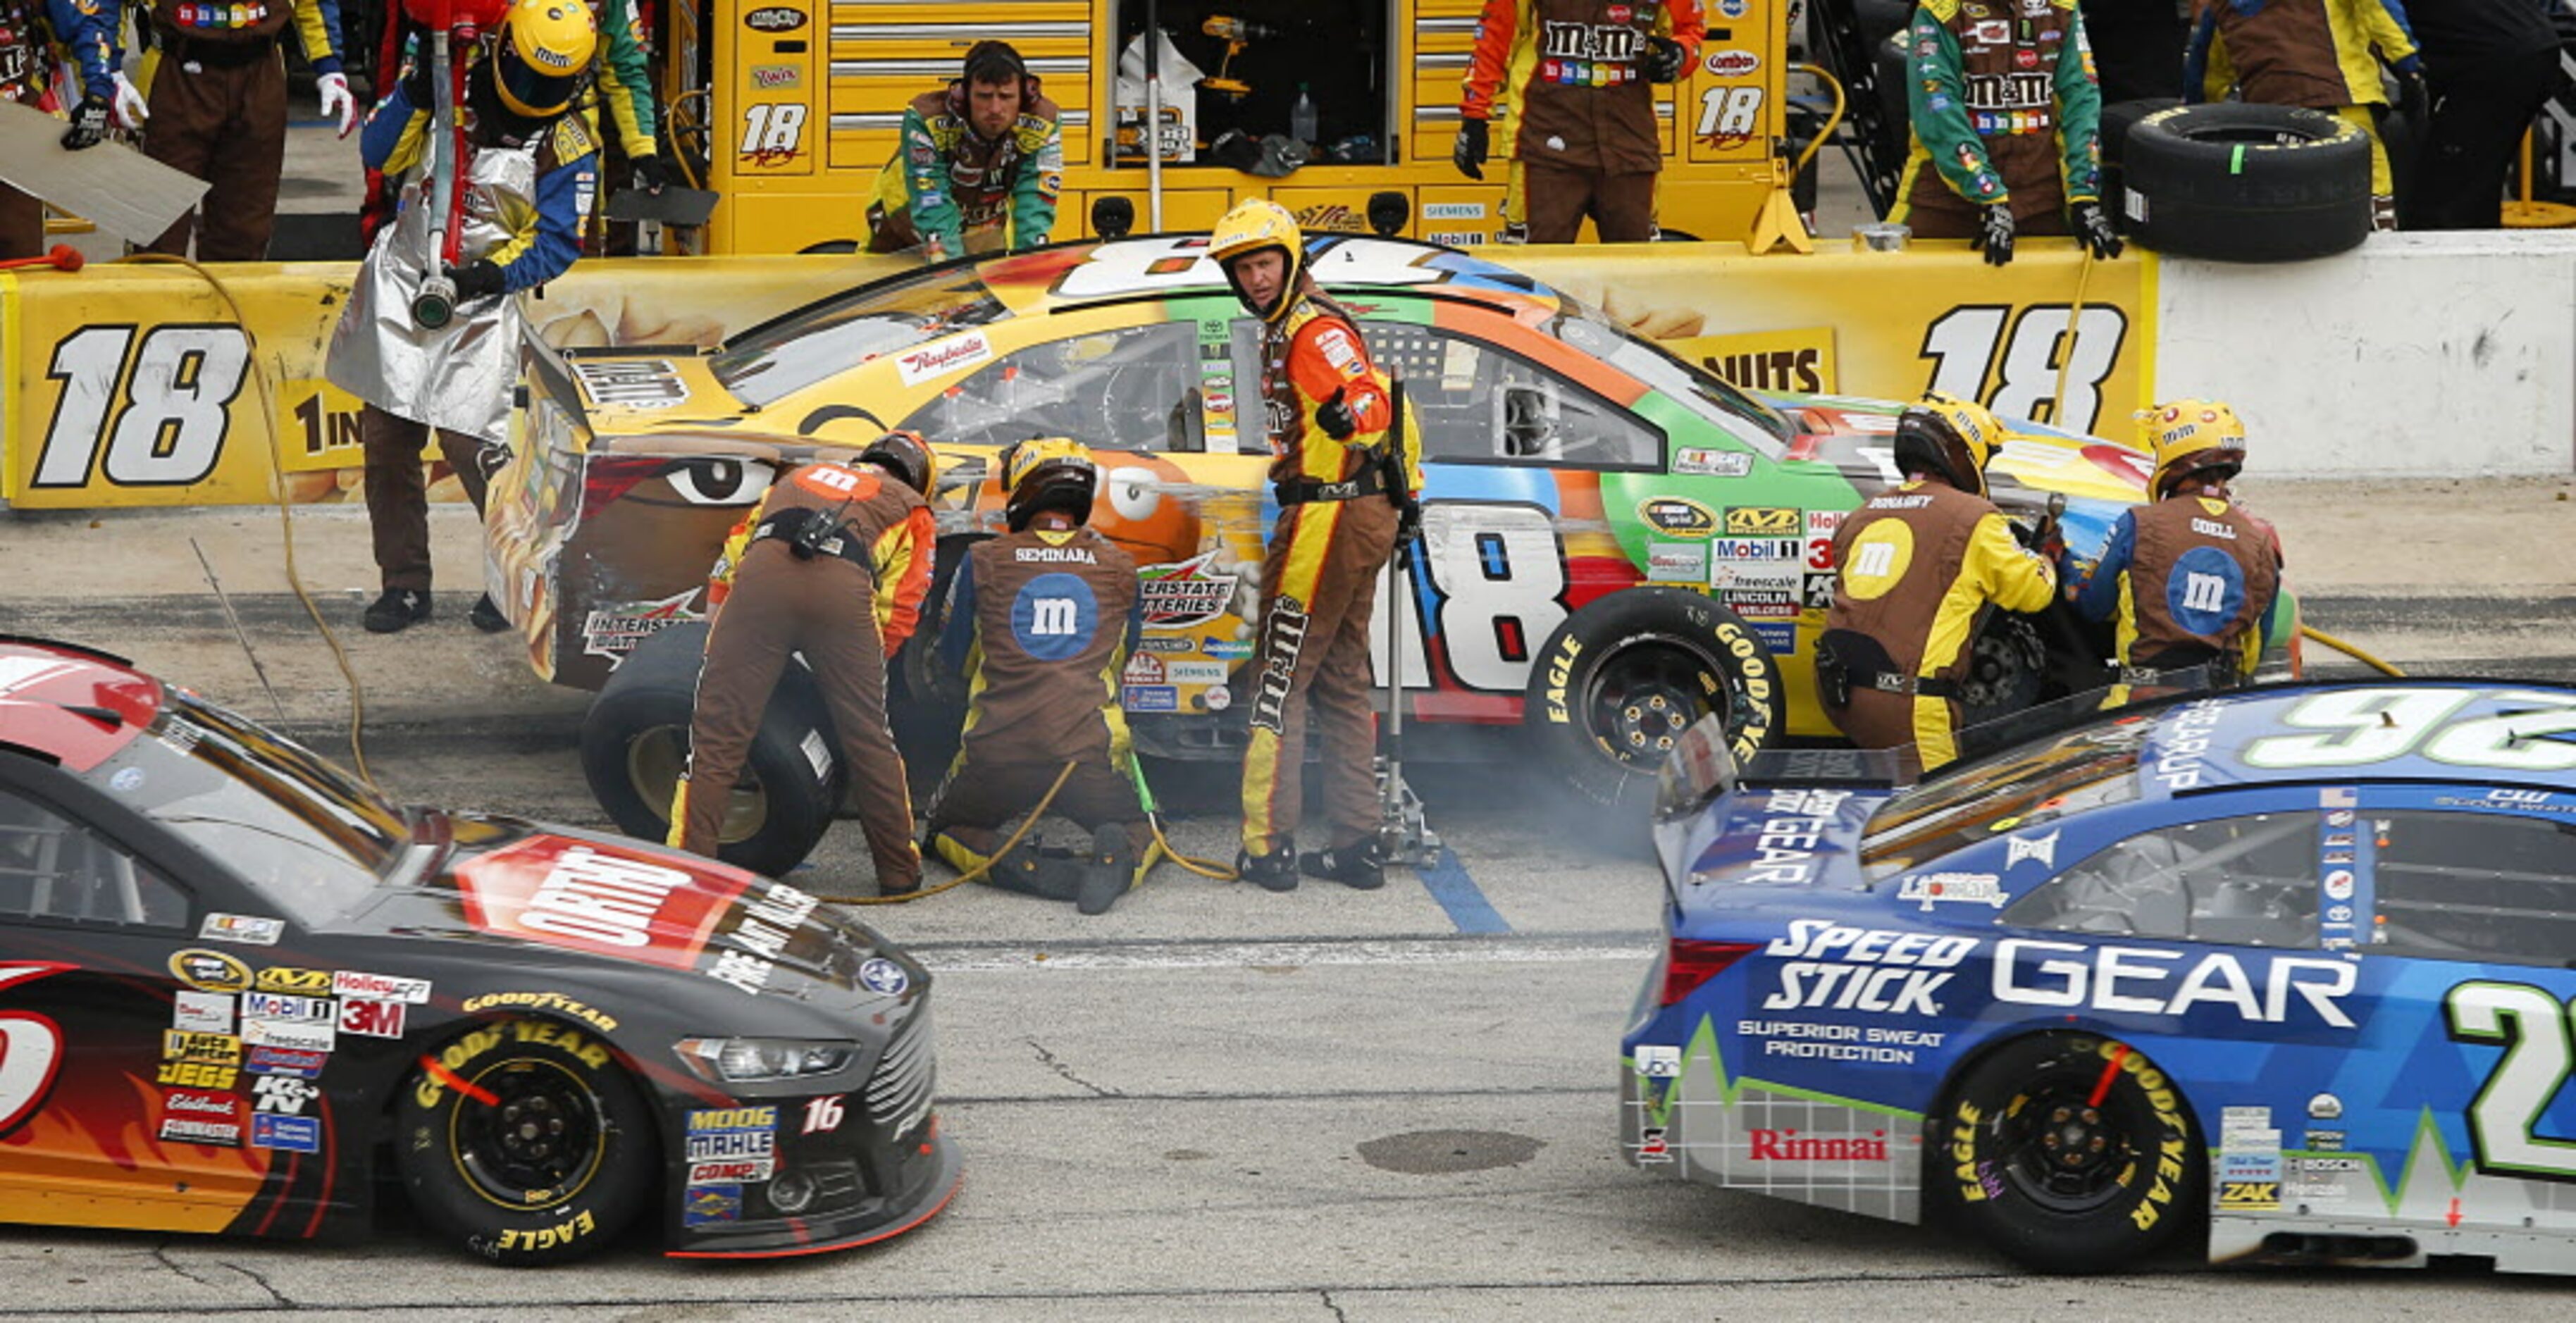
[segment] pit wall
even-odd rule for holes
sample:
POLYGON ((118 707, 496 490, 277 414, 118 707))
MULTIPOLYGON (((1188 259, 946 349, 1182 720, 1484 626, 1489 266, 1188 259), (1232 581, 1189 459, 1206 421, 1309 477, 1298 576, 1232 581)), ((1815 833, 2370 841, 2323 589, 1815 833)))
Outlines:
MULTIPOLYGON (((2032 241, 2000 271, 1950 243, 1898 254, 1829 250, 1810 256, 1751 257, 1732 244, 1480 250, 1605 311, 1746 388, 1909 398, 1928 388, 1979 397, 2001 412, 2135 441, 2134 412, 2159 397, 2229 399, 2255 432, 2260 473, 2296 477, 2571 473, 2576 457, 2576 235, 2525 234, 2384 236, 2343 257, 2290 266, 2250 267, 2135 256, 2087 266, 2067 241, 2032 241), (2066 408, 2055 400, 2071 307, 2084 304, 2065 375, 2066 408)), ((71 273, 0 274, 0 500, 25 509, 266 503, 279 488, 299 504, 357 499, 357 401, 324 380, 323 359, 353 272, 347 263, 217 267, 223 290, 181 267, 110 264, 71 273)), ((909 268, 903 259, 830 257, 588 260, 526 304, 532 326, 556 345, 705 345, 835 290, 909 268)))

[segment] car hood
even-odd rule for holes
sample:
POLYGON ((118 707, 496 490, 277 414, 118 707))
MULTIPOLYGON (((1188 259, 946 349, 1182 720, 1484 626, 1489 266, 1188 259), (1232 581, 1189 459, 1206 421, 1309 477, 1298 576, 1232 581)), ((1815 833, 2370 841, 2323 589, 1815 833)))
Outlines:
POLYGON ((878 934, 797 888, 722 863, 633 840, 503 817, 430 814, 421 835, 435 862, 412 881, 382 889, 376 902, 351 919, 351 925, 392 936, 502 943, 545 950, 550 960, 690 970, 748 993, 813 998, 827 989, 864 996, 899 995, 928 981, 922 969, 878 934))
MULTIPOLYGON (((1987 470, 1996 505, 2015 513, 2039 514, 2052 494, 2122 506, 2144 503, 2152 456, 2136 448, 2016 419, 2003 419, 2007 438, 1987 470)), ((1891 484, 1893 431, 1904 406, 1894 402, 1843 397, 1785 396, 1766 397, 1798 426, 1801 433, 1789 443, 1787 459, 1829 463, 1866 493, 1891 484)))

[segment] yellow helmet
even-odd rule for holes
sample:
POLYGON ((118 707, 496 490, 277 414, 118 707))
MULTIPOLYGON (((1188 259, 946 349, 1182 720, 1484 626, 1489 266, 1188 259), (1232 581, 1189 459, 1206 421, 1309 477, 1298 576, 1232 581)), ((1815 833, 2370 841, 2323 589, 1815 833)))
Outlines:
POLYGON ((1996 416, 1978 403, 1939 392, 1927 392, 1921 401, 1906 408, 1898 421, 1893 456, 1901 473, 1934 472, 1946 478, 1955 488, 1982 496, 1988 492, 1983 471, 2003 444, 2004 428, 1996 416))
POLYGON ((597 43, 596 26, 584 0, 514 0, 507 12, 495 65, 494 87, 504 106, 514 114, 538 120, 560 114, 570 103, 590 68, 597 43))
POLYGON ((2157 466, 2149 490, 2153 499, 2163 499, 2182 479, 2219 470, 2222 479, 2241 471, 2246 449, 2246 433, 2241 421, 2228 404, 2211 400, 2189 399, 2170 402, 2135 415, 2143 424, 2157 466))
POLYGON ((1063 512, 1079 524, 1088 520, 1098 486, 1098 468, 1086 446, 1067 437, 1029 439, 1014 443, 1001 453, 999 467, 1007 495, 1005 513, 1009 530, 1022 531, 1040 510, 1051 509, 1063 512))
POLYGON ((1245 306, 1264 321, 1277 321, 1292 304, 1304 259, 1302 234, 1294 216, 1283 207, 1266 199, 1254 198, 1237 205, 1222 217, 1211 235, 1210 251, 1245 306), (1265 248, 1278 248, 1286 261, 1280 295, 1266 308, 1254 303, 1235 276, 1234 260, 1265 248))

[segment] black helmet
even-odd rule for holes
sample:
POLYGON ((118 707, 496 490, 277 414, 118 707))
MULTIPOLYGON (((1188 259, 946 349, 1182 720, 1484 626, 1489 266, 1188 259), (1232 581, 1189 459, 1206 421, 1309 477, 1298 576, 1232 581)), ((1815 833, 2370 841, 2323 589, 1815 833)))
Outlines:
POLYGON ((868 446, 857 458, 857 463, 875 465, 925 497, 931 495, 937 472, 935 457, 926 442, 918 433, 907 430, 896 430, 887 433, 868 446))
POLYGON ((1894 441, 1893 459, 1901 474, 1933 473, 1946 479, 1956 489, 1978 495, 1987 494, 1984 468, 1999 446, 2003 427, 1991 412, 1972 402, 1933 391, 1900 415, 1894 441))

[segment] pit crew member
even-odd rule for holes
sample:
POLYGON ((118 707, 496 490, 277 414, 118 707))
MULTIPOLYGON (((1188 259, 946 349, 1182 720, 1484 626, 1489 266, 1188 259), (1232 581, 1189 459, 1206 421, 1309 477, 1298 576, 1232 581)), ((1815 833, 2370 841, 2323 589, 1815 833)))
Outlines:
POLYGON ((1063 167, 1059 107, 1045 96, 1020 55, 1007 42, 980 40, 966 54, 961 77, 942 90, 921 95, 907 105, 899 138, 901 154, 882 168, 868 207, 869 252, 890 253, 921 246, 930 260, 1046 244, 1054 225, 1063 167))
MULTIPOLYGON (((522 312, 516 295, 563 274, 580 254, 582 222, 595 190, 597 146, 580 115, 567 114, 597 42, 590 14, 578 0, 515 0, 490 54, 470 65, 466 81, 465 199, 452 320, 434 329, 417 324, 412 305, 428 276, 433 222, 425 153, 431 118, 427 61, 414 60, 368 119, 360 144, 363 162, 393 178, 409 170, 395 221, 378 232, 333 334, 326 369, 328 379, 361 397, 366 499, 383 593, 362 615, 366 630, 389 634, 431 617, 431 560, 421 455, 430 431, 479 514, 506 435, 512 386, 518 379, 522 312)), ((471 622, 488 633, 508 627, 488 593, 474 607, 471 622)))
POLYGON ((1921 0, 1909 30, 1907 95, 1912 132, 1909 159, 1888 220, 1908 225, 1917 238, 1965 238, 1994 266, 2010 262, 2016 235, 2076 235, 2096 257, 2117 257, 2123 245, 2098 197, 2100 96, 2075 0, 2018 0, 1988 4, 1965 0, 1921 0))
POLYGON ((1491 120, 1508 104, 1516 129, 1507 216, 1525 221, 1528 242, 1573 243, 1587 214, 1602 242, 1644 242, 1655 235, 1655 186, 1664 156, 1651 85, 1678 81, 1697 58, 1704 31, 1701 4, 1690 0, 1485 0, 1465 82, 1452 161, 1469 178, 1480 179, 1490 151, 1491 120))
POLYGON ((2338 114, 2362 130, 2370 141, 2375 229, 2395 228, 2393 179, 2377 121, 2389 106, 2378 65, 2382 59, 2409 81, 2421 79, 2422 61, 2399 0, 2209 0, 2196 21, 2186 53, 2184 96, 2191 99, 2222 99, 2232 83, 2245 102, 2321 108, 2338 114))
MULTIPOLYGON (((82 98, 74 108, 61 144, 68 150, 83 150, 105 139, 116 85, 115 11, 100 12, 94 0, 0 0, 0 99, 43 109, 49 106, 50 83, 58 52, 67 53, 78 69, 82 98)), ((0 183, 0 259, 39 257, 46 252, 43 203, 37 197, 0 183)))
POLYGON ((1262 321, 1261 386, 1273 459, 1268 472, 1281 510, 1265 555, 1256 663, 1246 671, 1254 688, 1242 794, 1244 818, 1239 873, 1270 891, 1293 890, 1300 870, 1365 890, 1383 885, 1373 767, 1375 735, 1367 629, 1379 576, 1399 536, 1399 506, 1410 507, 1421 486, 1417 448, 1397 421, 1388 378, 1376 368, 1350 315, 1320 292, 1306 268, 1302 235, 1294 218, 1276 203, 1254 198, 1228 212, 1211 236, 1210 251, 1245 306, 1262 321), (1321 781, 1331 828, 1329 848, 1290 861, 1301 808, 1305 716, 1311 697, 1325 739, 1321 781))
POLYGON ((905 768, 887 720, 885 701, 886 660, 912 635, 931 578, 936 526, 923 498, 936 481, 935 458, 919 435, 890 432, 849 461, 805 464, 780 477, 730 536, 710 583, 711 624, 695 698, 690 763, 675 792, 667 844, 714 857, 728 801, 779 675, 792 653, 802 653, 824 697, 883 895, 917 891, 921 877, 905 768))
POLYGON ((2129 686, 2148 682, 2148 674, 2207 665, 2212 685, 2229 686, 2253 675, 2276 606, 2283 558, 2275 530, 2233 501, 2226 483, 2242 470, 2246 437, 2241 421, 2225 403, 2193 399, 2172 402, 2144 413, 2157 463, 2151 484, 2153 503, 2122 512, 2100 559, 2087 570, 2068 558, 2065 576, 2080 612, 2092 620, 2117 620, 2117 653, 2123 676, 2114 701, 2127 701, 2129 686))
POLYGON ((2004 433, 1994 415, 1972 402, 1933 392, 1901 414, 1894 442, 1894 463, 1907 480, 1871 498, 1843 522, 1835 537, 1836 591, 1816 653, 1819 692, 1829 717, 1858 747, 1912 749, 1921 771, 1928 772, 1955 759, 1959 682, 1967 673, 1976 631, 1990 605, 2023 612, 2043 609, 2057 590, 2052 564, 2018 544, 2006 519, 1986 495, 1984 471, 2004 433))
POLYGON ((964 873, 993 862, 1009 820, 1032 809, 1063 774, 1048 808, 1094 833, 1089 849, 1073 860, 1022 845, 994 863, 985 879, 1002 888, 1074 903, 1085 916, 1106 912, 1149 868, 1155 839, 1129 770, 1132 755, 1121 703, 1121 674, 1142 622, 1136 565, 1133 556, 1087 527, 1099 473, 1086 447, 1067 438, 1018 442, 1000 456, 1008 533, 975 545, 956 573, 941 643, 943 669, 968 676, 969 699, 961 746, 929 813, 929 848, 964 873))
POLYGON ((269 0, 263 3, 195 3, 190 0, 149 0, 147 22, 158 52, 144 90, 145 155, 210 183, 198 206, 177 220, 149 246, 149 251, 186 257, 192 236, 200 262, 264 260, 274 224, 287 127, 286 73, 279 44, 290 21, 317 80, 321 112, 345 138, 356 122, 357 106, 343 71, 338 0, 269 0))

